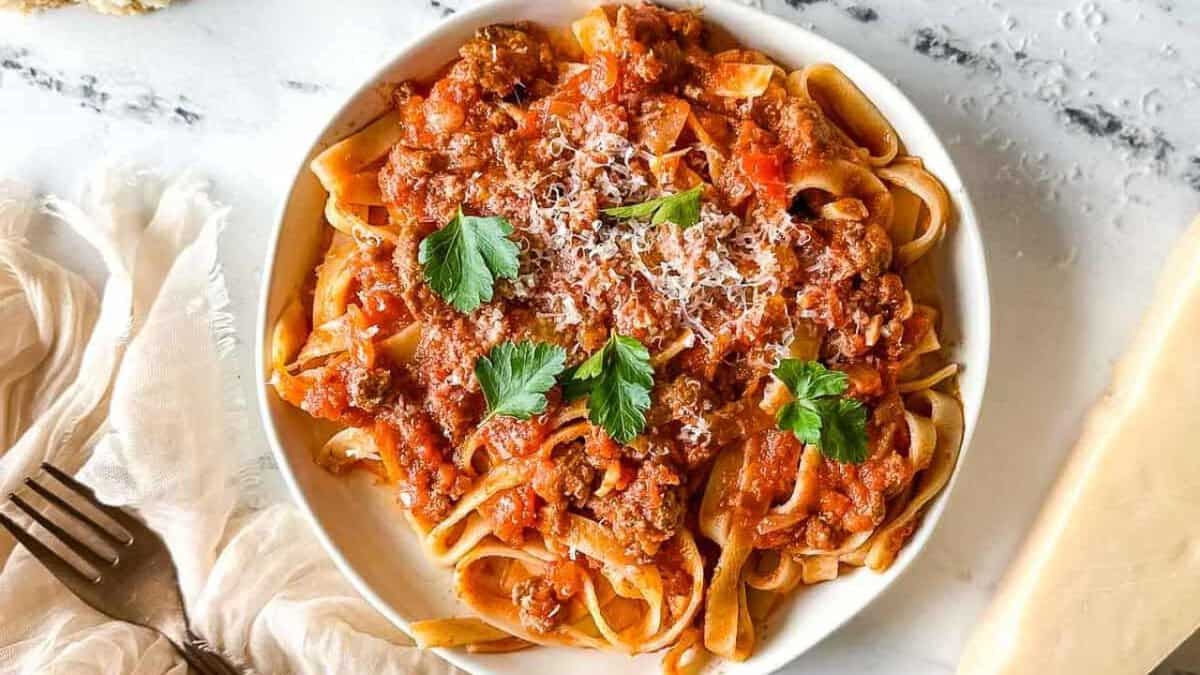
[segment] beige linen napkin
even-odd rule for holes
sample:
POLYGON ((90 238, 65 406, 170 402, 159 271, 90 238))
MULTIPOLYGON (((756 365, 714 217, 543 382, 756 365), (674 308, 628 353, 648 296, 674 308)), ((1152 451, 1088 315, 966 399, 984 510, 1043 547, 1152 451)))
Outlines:
MULTIPOLYGON (((195 629, 219 648, 260 673, 438 674, 455 672, 432 654, 421 652, 356 595, 328 560, 297 510, 283 503, 257 512, 245 507, 235 474, 240 458, 260 455, 248 448, 244 408, 226 355, 236 343, 216 251, 226 212, 210 201, 205 181, 186 173, 164 184, 152 174, 118 166, 104 169, 91 180, 78 206, 56 198, 43 201, 44 211, 68 224, 97 250, 110 273, 100 302, 82 279, 28 250, 22 239, 39 211, 28 190, 0 181, 0 460, 0 495, 7 495, 44 460, 78 473, 106 502, 135 507, 150 526, 162 534, 173 554, 195 629)), ((182 675, 187 669, 168 643, 152 631, 107 619, 73 597, 5 534, 0 536, 0 675, 33 673, 182 675)))

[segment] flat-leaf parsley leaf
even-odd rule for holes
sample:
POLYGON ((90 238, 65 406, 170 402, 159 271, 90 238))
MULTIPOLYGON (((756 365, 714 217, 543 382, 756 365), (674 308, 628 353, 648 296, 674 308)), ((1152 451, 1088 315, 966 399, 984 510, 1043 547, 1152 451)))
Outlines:
POLYGON ((475 373, 483 391, 487 406, 487 413, 483 421, 499 415, 525 420, 536 414, 544 413, 547 403, 544 394, 555 384, 556 378, 564 369, 566 354, 562 347, 546 343, 523 341, 518 343, 504 342, 493 347, 486 356, 479 357, 475 365, 475 373))
POLYGON ((774 371, 774 375, 786 386, 795 398, 777 412, 777 424, 780 429, 792 431, 802 442, 817 445, 825 456, 840 462, 860 463, 867 458, 867 436, 866 431, 867 411, 861 402, 843 395, 848 387, 848 378, 845 373, 828 369, 819 362, 785 358, 774 371))
POLYGON ((602 209, 604 214, 620 219, 641 219, 650 218, 650 223, 656 225, 665 222, 671 222, 685 229, 697 224, 700 218, 700 205, 703 186, 697 186, 688 190, 660 197, 636 204, 602 209))
POLYGON ((443 227, 424 238, 420 243, 418 260, 422 266, 425 280, 436 293, 461 312, 468 313, 493 298, 494 280, 501 278, 516 278, 518 271, 518 247, 508 237, 514 230, 507 219, 499 216, 485 217, 464 215, 460 207, 454 218, 443 227))
POLYGON ((579 365, 569 370, 563 379, 564 397, 569 400, 588 395, 589 420, 602 428, 618 443, 629 443, 645 428, 645 413, 650 405, 650 392, 653 386, 653 372, 648 351, 644 345, 635 338, 613 334, 603 347, 579 365))
POLYGON ((830 370, 817 361, 804 361, 797 359, 782 359, 773 374, 784 383, 795 397, 807 399, 842 395, 848 387, 848 376, 842 371, 830 370))

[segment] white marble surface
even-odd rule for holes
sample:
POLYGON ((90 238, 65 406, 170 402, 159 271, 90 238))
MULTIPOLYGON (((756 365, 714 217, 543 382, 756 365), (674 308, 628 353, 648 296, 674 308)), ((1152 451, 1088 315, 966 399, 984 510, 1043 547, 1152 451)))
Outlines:
MULTIPOLYGON (((914 569, 862 615, 785 670, 788 674, 950 674, 966 632, 988 598, 1078 430, 1082 416, 1107 383, 1110 366, 1132 332, 1169 245, 1200 208, 1200 1, 1175 0, 751 0, 851 48, 900 84, 946 140, 978 207, 992 277, 995 314, 991 381, 974 450, 938 532, 914 569)), ((265 242, 290 168, 317 126, 349 91, 399 44, 470 0, 192 0, 155 16, 119 20, 75 9, 37 16, 0 15, 0 175, 23 177, 45 190, 72 196, 95 157, 114 153, 165 166, 197 165, 214 178, 219 198, 236 207, 224 241, 223 261, 242 338, 239 356, 245 377, 252 376, 252 325, 265 242)), ((94 277, 98 266, 88 250, 49 223, 34 235, 35 244, 94 277)), ((1179 655, 1157 673, 1200 671, 1200 639, 1179 655)), ((259 459, 265 500, 284 498, 264 444, 259 459)))

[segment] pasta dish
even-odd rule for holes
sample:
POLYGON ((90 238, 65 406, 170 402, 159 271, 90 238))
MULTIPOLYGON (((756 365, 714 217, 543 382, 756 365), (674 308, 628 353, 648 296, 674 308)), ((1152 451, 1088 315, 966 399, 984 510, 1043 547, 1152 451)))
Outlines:
POLYGON ((314 273, 276 321, 271 348, 272 384, 282 399, 338 427, 314 459, 331 472, 368 471, 392 494, 430 557, 453 570, 455 593, 473 616, 427 618, 410 626, 419 645, 493 652, 559 645, 662 654, 667 673, 694 672, 708 653, 742 661, 749 656, 773 607, 797 586, 829 581, 856 567, 886 570, 952 472, 963 433, 955 366, 941 353, 937 288, 930 256, 953 218, 948 194, 870 100, 837 67, 817 62, 789 72, 762 53, 735 44, 698 14, 643 3, 596 8, 563 30, 523 23, 482 27, 432 78, 395 84, 386 113, 318 155, 310 166, 325 188, 326 245, 314 273))

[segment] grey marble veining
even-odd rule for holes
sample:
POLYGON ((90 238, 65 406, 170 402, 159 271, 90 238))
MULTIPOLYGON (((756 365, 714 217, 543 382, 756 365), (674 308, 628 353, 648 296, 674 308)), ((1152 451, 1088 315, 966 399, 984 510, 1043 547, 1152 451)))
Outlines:
MULTIPOLYGON (((993 286, 993 353, 988 393, 973 449, 941 525, 917 565, 865 612, 785 670, 791 674, 950 674, 970 624, 985 605, 1077 433, 1082 416, 1101 392, 1149 297, 1159 267, 1173 240, 1200 209, 1200 1, 1169 0, 748 0, 851 49, 899 84, 944 139, 971 192, 980 217, 993 286)), ((240 3, 193 0, 147 18, 115 19, 76 9, 36 16, 0 15, 0 175, 24 177, 45 190, 73 195, 85 171, 100 155, 117 155, 164 166, 195 165, 213 176, 219 197, 235 207, 221 252, 242 342, 236 355, 250 391, 255 302, 274 211, 307 141, 338 103, 397 46, 441 18, 475 3, 469 0, 258 0, 240 3)), ((100 268, 79 243, 48 222, 32 234, 35 244, 95 278, 100 268)), ((264 445, 244 468, 259 484, 263 503, 282 498, 280 481, 264 445)), ((1200 672, 1200 640, 1195 640, 1156 675, 1200 672)))
POLYGON ((19 80, 29 87, 73 101, 80 107, 96 113, 133 119, 149 123, 168 121, 191 125, 200 122, 204 117, 183 94, 168 97, 160 95, 147 85, 132 83, 115 84, 111 82, 102 83, 97 75, 74 73, 52 69, 43 63, 26 48, 0 48, 0 69, 8 76, 19 80))

